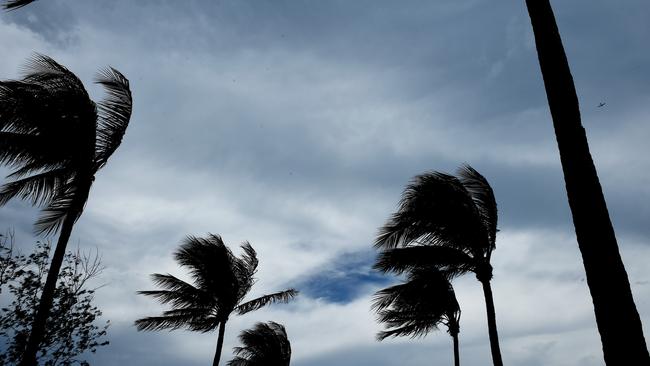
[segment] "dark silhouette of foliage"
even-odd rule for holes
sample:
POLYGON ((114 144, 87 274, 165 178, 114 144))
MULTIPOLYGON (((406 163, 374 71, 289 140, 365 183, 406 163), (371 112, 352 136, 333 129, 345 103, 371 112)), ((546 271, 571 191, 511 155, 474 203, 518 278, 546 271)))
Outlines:
POLYGON ((584 263, 587 281, 593 301, 597 326, 601 337, 605 360, 608 365, 618 365, 629 364, 628 360, 635 360, 635 364, 650 364, 650 358, 643 332, 641 321, 635 305, 626 271, 620 255, 618 245, 596 169, 590 153, 586 134, 581 122, 579 103, 575 87, 553 11, 549 0, 526 0, 535 38, 539 61, 559 149, 569 204, 572 213, 578 244, 584 263))
POLYGON ((218 365, 222 349, 226 323, 233 312, 240 315, 253 311, 272 303, 286 303, 299 293, 293 289, 262 296, 253 300, 243 301, 255 282, 255 275, 258 264, 256 252, 247 241, 242 244, 243 255, 239 257, 235 256, 218 235, 209 234, 205 239, 191 236, 186 239, 175 254, 175 260, 189 271, 193 284, 185 282, 170 274, 153 274, 152 279, 162 290, 138 291, 139 294, 151 296, 163 304, 169 304, 172 309, 164 312, 161 316, 138 319, 135 323, 139 331, 153 331, 184 328, 192 331, 209 332, 219 328, 218 342, 213 364, 218 365))
MULTIPOLYGON (((85 351, 95 352, 99 347, 109 344, 105 339, 109 322, 101 326, 94 324, 103 313, 93 304, 95 289, 88 289, 88 282, 99 275, 103 269, 99 256, 85 255, 78 251, 66 253, 54 297, 53 306, 48 318, 48 327, 38 350, 37 362, 45 366, 67 365, 88 365, 82 358, 85 351)), ((0 365, 16 365, 20 360, 26 346, 28 334, 35 314, 50 258, 51 247, 49 242, 38 242, 34 252, 29 255, 23 255, 14 251, 12 234, 0 238, 0 293, 4 287, 8 290, 7 303, 0 311, 0 337, 3 341, 5 352, 0 355, 0 365)))
POLYGON ((460 316, 461 312, 452 286, 447 277, 434 267, 423 266, 415 269, 408 273, 406 282, 383 289, 376 293, 373 300, 373 309, 377 312, 379 321, 385 324, 387 330, 379 332, 376 339, 381 340, 389 337, 408 336, 413 338, 424 336, 441 325, 445 325, 453 341, 455 366, 459 366, 458 337, 460 326, 460 316))
POLYGON ((20 8, 29 4, 35 1, 36 0, 4 0, 2 6, 5 10, 14 10, 20 8))
POLYGON ((499 345, 493 298, 490 282, 492 278, 491 254, 495 247, 497 228, 497 207, 493 192, 486 179, 468 164, 459 169, 457 176, 436 172, 429 172, 415 177, 404 191, 397 211, 380 230, 374 246, 383 250, 378 259, 375 268, 385 272, 393 272, 399 274, 425 267, 435 268, 449 278, 471 272, 475 273, 477 278, 482 284, 485 296, 491 349, 495 366, 501 366, 502 362, 499 345))
POLYGON ((108 159, 120 144, 131 115, 132 99, 128 80, 114 68, 107 68, 99 73, 96 82, 102 85, 107 93, 107 98, 96 105, 89 97, 81 81, 71 72, 47 56, 37 54, 28 63, 25 76, 20 80, 0 81, 0 165, 8 165, 13 170, 7 177, 10 181, 0 186, 0 207, 16 196, 44 209, 36 224, 36 231, 40 234, 52 234, 60 230, 59 236, 30 336, 21 366, 31 366, 35 364, 36 352, 43 337, 47 317, 51 307, 57 278, 65 253, 65 249, 75 222, 81 215, 97 171, 105 165, 108 159))
POLYGON ((235 357, 226 364, 232 366, 290 366, 291 348, 286 331, 283 325, 273 322, 266 323, 258 323, 251 329, 244 331, 238 336, 243 346, 234 348, 235 357))

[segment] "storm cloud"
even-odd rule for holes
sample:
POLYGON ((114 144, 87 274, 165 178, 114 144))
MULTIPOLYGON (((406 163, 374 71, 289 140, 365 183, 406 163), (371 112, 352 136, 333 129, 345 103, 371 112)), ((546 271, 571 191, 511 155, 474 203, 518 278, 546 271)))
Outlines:
MULTIPOLYGON (((375 232, 395 208, 403 188, 412 176, 427 170, 453 171, 462 163, 470 163, 492 183, 499 205, 500 231, 493 257, 495 304, 505 363, 521 365, 603 365, 600 342, 566 199, 557 150, 524 1, 450 0, 368 1, 40 0, 25 8, 0 15, 0 78, 18 78, 24 61, 35 52, 49 55, 81 77, 95 100, 102 97, 100 88, 91 82, 97 70, 111 64, 130 79, 134 97, 134 114, 122 145, 95 181, 88 204, 71 237, 82 248, 99 248, 107 268, 99 281, 106 284, 97 294, 97 304, 113 324, 109 330, 110 345, 89 356, 92 365, 203 365, 212 358, 217 335, 183 332, 137 333, 133 320, 160 311, 160 306, 134 292, 152 287, 148 275, 153 272, 182 274, 170 256, 184 236, 218 233, 233 247, 248 239, 259 254, 260 268, 254 295, 294 286, 303 291, 296 302, 233 318, 228 324, 223 360, 228 358, 239 332, 259 321, 273 320, 285 324, 292 345, 294 366, 451 364, 451 340, 442 329, 420 340, 400 339, 378 343, 373 337, 380 328, 370 310, 371 293, 393 280, 371 272, 375 232)), ((583 118, 639 311, 646 325, 650 319, 649 270, 644 259, 650 257, 650 160, 648 156, 650 92, 649 6, 641 0, 623 2, 577 0, 553 3, 579 93, 583 118)), ((461 307, 461 359, 464 365, 484 365, 490 359, 483 297, 478 281, 470 276, 454 282, 461 307)), ((37 211, 24 203, 12 202, 0 210, 2 227, 15 228, 20 246, 28 249, 37 239, 30 234, 37 211)))

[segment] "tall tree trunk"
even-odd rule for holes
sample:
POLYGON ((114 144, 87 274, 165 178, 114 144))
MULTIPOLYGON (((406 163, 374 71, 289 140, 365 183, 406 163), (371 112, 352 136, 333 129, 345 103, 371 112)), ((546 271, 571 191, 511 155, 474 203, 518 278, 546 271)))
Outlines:
POLYGON ((68 214, 63 222, 61 230, 48 272, 46 280, 40 300, 38 309, 33 322, 31 331, 25 351, 24 351, 20 365, 23 366, 37 366, 37 355, 40 343, 44 339, 46 322, 52 305, 58 277, 66 251, 67 243, 71 234, 75 221, 78 216, 74 214, 68 214))
POLYGON ((625 365, 630 360, 637 360, 635 364, 650 365, 650 360, 639 316, 634 303, 626 271, 621 259, 613 227, 610 220, 603 193, 589 149, 585 131, 581 123, 578 98, 559 32, 549 0, 526 0, 536 42, 538 56, 559 149, 567 193, 579 246, 585 267, 587 281, 593 301, 597 325, 601 338, 605 360, 608 365, 625 365))
POLYGON ((460 366, 459 344, 458 334, 456 331, 455 333, 451 334, 453 341, 454 361, 454 365, 456 366, 460 366))
POLYGON ((220 358, 222 351, 224 337, 225 329, 225 321, 224 321, 220 323, 219 328, 217 344, 217 347, 213 362, 213 366, 218 366, 220 359, 220 358))
POLYGON ((489 280, 481 280, 486 304, 489 337, 492 356, 494 366, 503 366, 499 343, 496 321, 496 316, 491 286, 489 280))

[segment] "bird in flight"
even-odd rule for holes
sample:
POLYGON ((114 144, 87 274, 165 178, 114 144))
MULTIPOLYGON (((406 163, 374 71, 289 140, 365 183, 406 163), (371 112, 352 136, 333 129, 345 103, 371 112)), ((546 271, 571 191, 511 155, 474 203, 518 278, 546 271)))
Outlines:
POLYGON ((597 107, 600 108, 606 105, 606 103, 604 102, 600 102, 597 107))

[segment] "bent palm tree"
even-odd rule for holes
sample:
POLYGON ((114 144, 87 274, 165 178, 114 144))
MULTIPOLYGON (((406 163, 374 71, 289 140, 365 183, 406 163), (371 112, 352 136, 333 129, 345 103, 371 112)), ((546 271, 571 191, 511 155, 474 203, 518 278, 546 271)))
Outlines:
POLYGON ((458 177, 438 172, 431 172, 416 176, 404 191, 398 210, 380 230, 374 246, 385 250, 380 256, 376 268, 386 272, 391 271, 399 273, 415 269, 422 266, 433 266, 451 277, 473 271, 482 285, 485 297, 491 349, 494 365, 501 366, 502 362, 499 345, 493 296, 490 282, 492 278, 491 254, 494 249, 497 229, 497 207, 493 192, 486 179, 470 166, 466 165, 459 169, 458 177))
POLYGON ((243 345, 242 347, 235 347, 234 350, 236 357, 227 363, 228 366, 290 366, 291 349, 285 328, 280 324, 273 322, 267 323, 257 323, 253 329, 246 330, 241 333, 239 338, 243 345))
POLYGON ((255 251, 247 241, 240 245, 244 252, 241 258, 237 258, 218 235, 209 234, 207 238, 188 237, 173 256, 180 265, 188 268, 194 284, 187 283, 169 274, 152 274, 152 280, 163 290, 141 291, 137 293, 155 298, 162 303, 171 305, 172 309, 164 312, 161 316, 143 318, 135 321, 138 331, 156 331, 164 329, 176 329, 185 328, 192 331, 209 332, 218 328, 217 348, 213 362, 214 366, 218 365, 222 349, 226 323, 233 312, 242 315, 272 303, 287 302, 297 295, 297 291, 293 289, 262 296, 253 300, 242 302, 254 283, 258 262, 255 251))
POLYGON ((610 365, 628 364, 627 360, 637 360, 637 364, 650 364, 650 359, 639 315, 635 305, 626 271, 620 255, 618 245, 596 169, 590 153, 586 134, 581 122, 579 103, 575 87, 553 11, 549 0, 526 0, 535 38, 539 61, 558 145, 569 204, 572 214, 579 248, 582 255, 588 285, 593 301, 597 326, 601 337, 605 361, 610 365))
POLYGON ((11 180, 0 187, 0 207, 16 196, 44 209, 36 224, 36 231, 40 234, 60 233, 21 365, 35 365, 38 346, 42 339, 49 311, 51 307, 58 274, 64 257, 66 246, 75 222, 81 215, 97 171, 102 168, 120 144, 130 119, 132 104, 132 99, 128 81, 118 70, 107 68, 99 73, 96 82, 105 87, 108 97, 96 105, 89 97, 81 81, 71 72, 47 56, 37 54, 28 65, 26 74, 22 80, 0 82, 0 164, 7 165, 14 170, 6 177, 11 180))
POLYGON ((2 7, 6 10, 12 10, 20 8, 29 4, 35 1, 36 0, 5 0, 2 5, 2 7))
POLYGON ((458 334, 461 311, 451 284, 442 272, 430 267, 422 267, 413 270, 408 276, 408 280, 404 283, 381 290, 376 293, 373 302, 373 308, 378 314, 380 322, 385 323, 386 327, 391 329, 379 332, 376 339, 382 340, 388 337, 409 336, 413 338, 423 336, 441 324, 445 325, 453 340, 454 362, 456 366, 460 365, 458 334))

